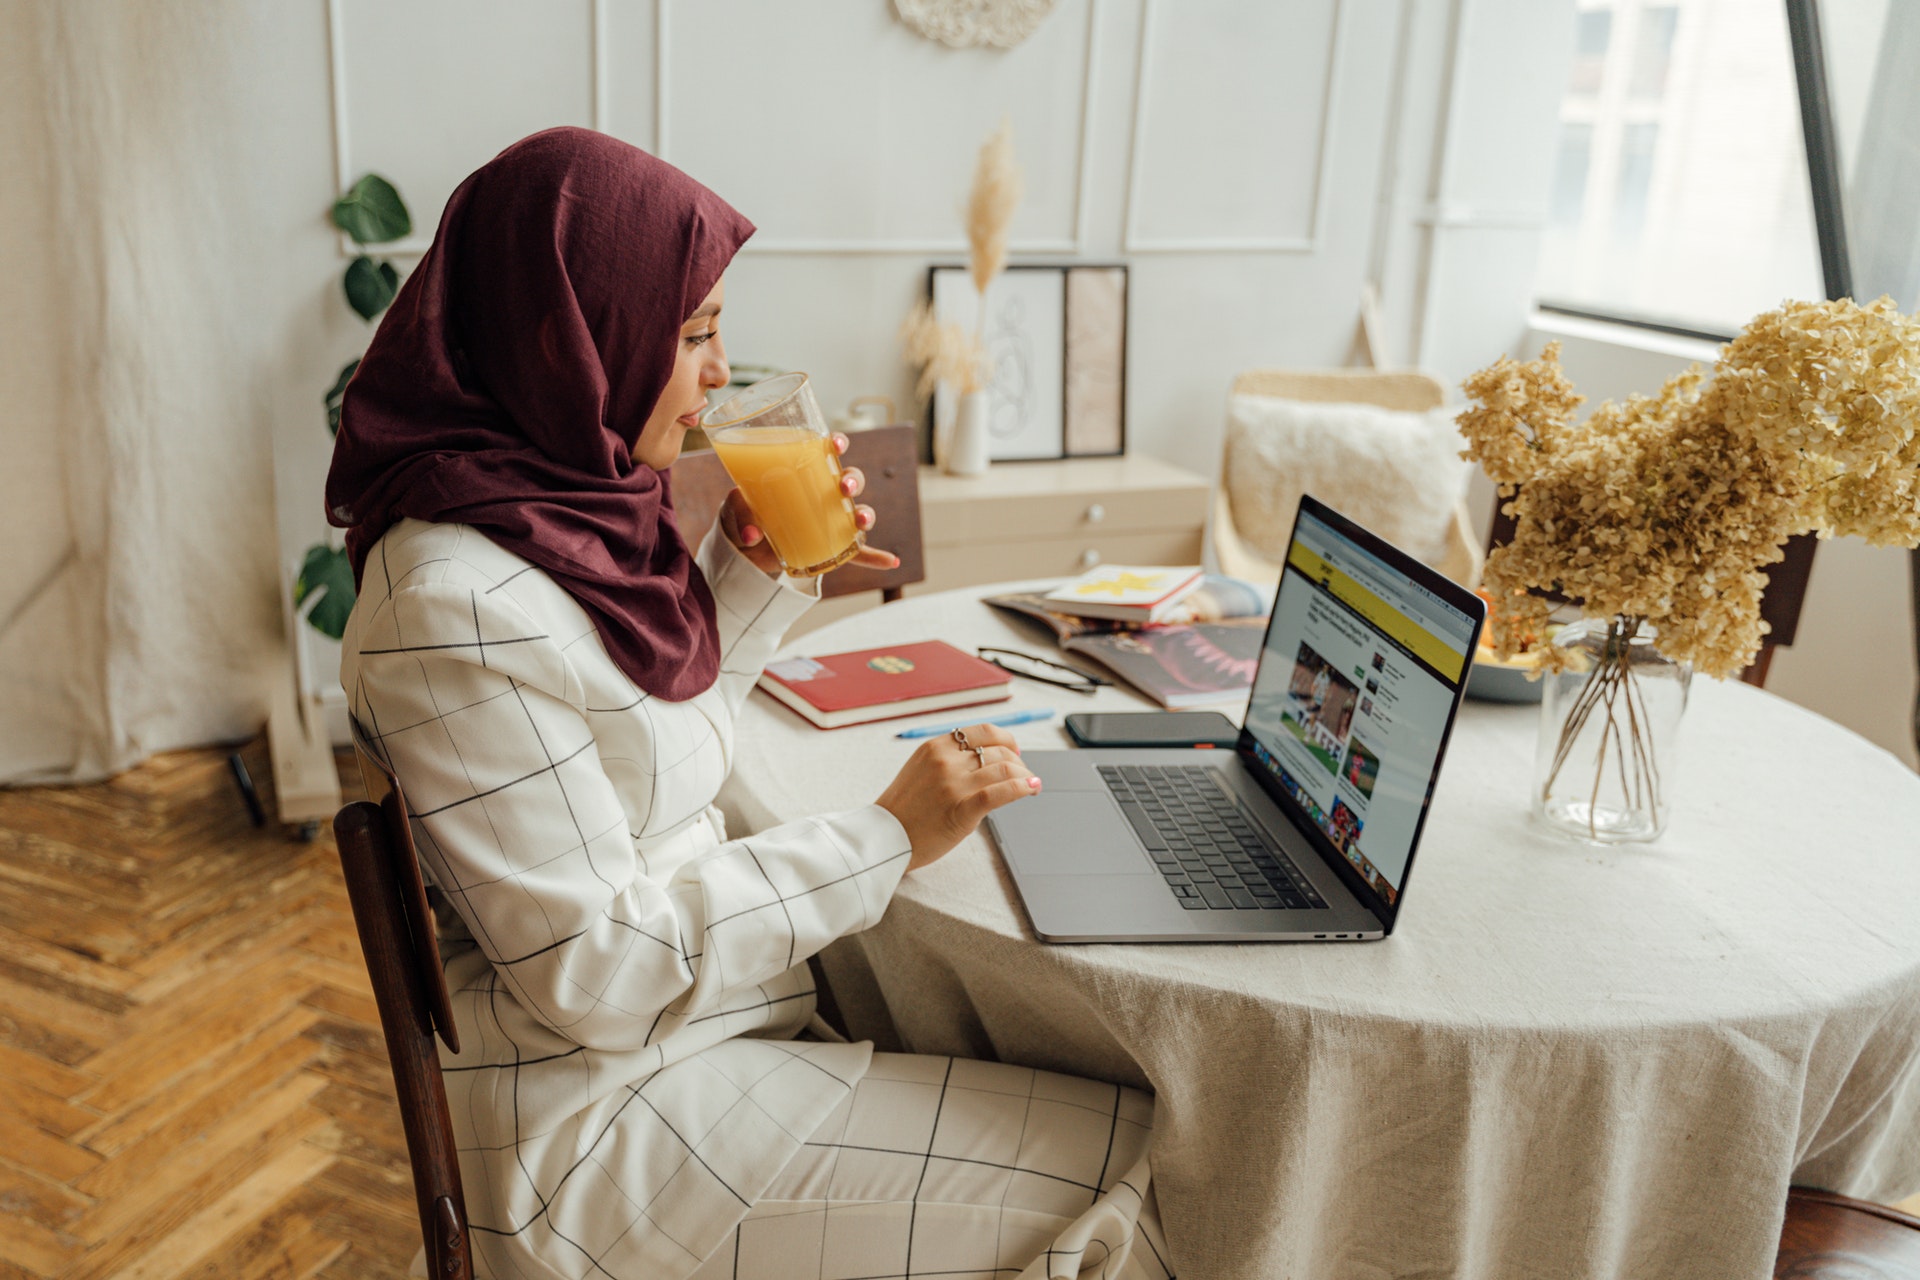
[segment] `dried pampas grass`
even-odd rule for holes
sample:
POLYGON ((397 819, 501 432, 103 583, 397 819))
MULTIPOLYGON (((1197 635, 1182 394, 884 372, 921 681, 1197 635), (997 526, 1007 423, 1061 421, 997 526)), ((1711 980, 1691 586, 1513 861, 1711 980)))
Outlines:
POLYGON ((902 327, 901 338, 908 360, 922 369, 915 393, 922 399, 930 398, 937 384, 947 381, 962 395, 980 391, 984 382, 983 354, 977 342, 957 323, 940 323, 936 317, 931 301, 923 301, 915 307, 902 327))
POLYGON ((982 326, 984 322, 984 300, 989 283, 1002 270, 1007 260, 1010 222, 1023 193, 1022 178, 1014 158, 1010 121, 1006 120, 980 149, 966 212, 966 223, 970 252, 970 275, 982 302, 982 326))
POLYGON ((980 149, 965 214, 969 253, 969 271, 979 302, 978 319, 972 335, 959 323, 940 323, 930 299, 917 305, 900 329, 907 360, 920 368, 916 395, 926 400, 940 383, 946 383, 960 396, 982 391, 989 377, 984 346, 985 298, 989 284, 1007 263, 1010 222, 1022 195, 1022 179, 1014 158, 1010 121, 1004 121, 980 149))

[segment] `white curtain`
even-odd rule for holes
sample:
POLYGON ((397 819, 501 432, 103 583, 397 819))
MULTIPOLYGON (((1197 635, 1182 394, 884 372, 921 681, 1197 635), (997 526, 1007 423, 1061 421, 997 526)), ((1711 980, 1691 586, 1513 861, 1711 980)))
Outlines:
POLYGON ((269 400, 260 360, 276 302, 236 267, 263 235, 254 180, 269 134, 246 122, 268 96, 250 52, 260 19, 239 1, 0 0, 0 313, 0 782, 85 781, 113 774, 162 749, 250 736, 264 720, 267 682, 282 660, 269 400))

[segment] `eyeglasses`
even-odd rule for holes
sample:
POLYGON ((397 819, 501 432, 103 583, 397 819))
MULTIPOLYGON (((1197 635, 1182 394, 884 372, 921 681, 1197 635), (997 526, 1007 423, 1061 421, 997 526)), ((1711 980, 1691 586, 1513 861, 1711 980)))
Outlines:
POLYGON ((1112 682, 1067 665, 1015 650, 991 647, 979 647, 975 651, 980 658, 1017 676, 1088 694, 1094 693, 1097 688, 1109 686, 1112 682))

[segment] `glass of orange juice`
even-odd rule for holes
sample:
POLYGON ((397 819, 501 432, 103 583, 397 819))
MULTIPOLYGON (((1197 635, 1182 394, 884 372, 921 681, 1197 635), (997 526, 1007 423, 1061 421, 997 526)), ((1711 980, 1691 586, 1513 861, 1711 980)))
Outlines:
POLYGON ((788 373, 759 381, 705 413, 701 424, 730 477, 742 491, 787 575, 799 577, 817 576, 850 560, 864 544, 856 525, 854 502, 841 491, 842 468, 806 373, 788 373))

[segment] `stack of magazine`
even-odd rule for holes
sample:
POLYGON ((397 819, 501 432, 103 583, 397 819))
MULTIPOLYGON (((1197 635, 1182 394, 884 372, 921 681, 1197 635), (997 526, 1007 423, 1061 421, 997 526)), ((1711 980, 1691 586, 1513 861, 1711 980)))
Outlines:
POLYGON ((1148 624, 1065 613, 1044 591, 985 597, 985 603, 1033 619, 1049 627, 1062 650, 1093 660, 1165 708, 1176 709, 1236 701, 1249 694, 1270 605, 1256 587, 1237 579, 1209 575, 1162 614, 1160 621, 1148 624))

